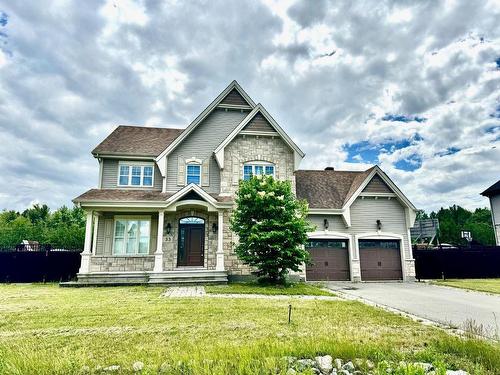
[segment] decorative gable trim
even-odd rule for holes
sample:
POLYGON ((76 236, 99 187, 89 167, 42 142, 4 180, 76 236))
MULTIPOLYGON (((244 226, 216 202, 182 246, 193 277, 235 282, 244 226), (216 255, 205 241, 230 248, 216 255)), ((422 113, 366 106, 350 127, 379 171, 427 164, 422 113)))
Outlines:
POLYGON ((192 191, 199 195, 204 200, 208 203, 215 208, 219 207, 217 200, 211 196, 200 187, 195 184, 189 184, 166 200, 167 207, 174 203, 178 201, 187 194, 192 191))
MULTIPOLYGON (((386 174, 381 170, 379 166, 375 166, 369 175, 363 181, 355 192, 344 205, 343 209, 349 208, 358 196, 362 195, 363 190, 365 189, 368 184, 372 181, 373 177, 377 175, 394 193, 397 198, 404 204, 407 209, 407 219, 411 226, 415 220, 416 213, 417 209, 409 200, 386 174)), ((368 195, 365 192, 363 195, 368 195)))
MULTIPOLYGON (((201 123, 227 96, 232 90, 236 90, 245 100, 252 108, 255 107, 255 103, 241 87, 238 82, 234 80, 213 100, 205 110, 200 113, 195 119, 173 142, 168 145, 166 149, 159 154, 156 160, 159 163, 161 159, 167 156, 201 123)), ((164 176, 164 171, 162 173, 164 176)))
POLYGON ((292 140, 288 135, 277 123, 270 115, 263 106, 259 103, 240 123, 221 143, 215 150, 214 152, 216 160, 220 168, 224 169, 224 151, 226 146, 250 123, 259 112, 263 117, 274 129, 277 133, 294 152, 294 170, 297 170, 301 160, 305 155, 302 151, 292 140))

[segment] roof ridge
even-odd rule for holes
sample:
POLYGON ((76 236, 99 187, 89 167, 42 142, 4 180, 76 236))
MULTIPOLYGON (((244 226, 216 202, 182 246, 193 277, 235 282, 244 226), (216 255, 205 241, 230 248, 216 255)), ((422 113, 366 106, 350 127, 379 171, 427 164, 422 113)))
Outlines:
POLYGON ((142 125, 134 125, 120 124, 116 126, 118 127, 116 128, 121 127, 137 128, 150 129, 160 129, 177 130, 183 130, 186 128, 182 128, 164 127, 154 127, 142 125))

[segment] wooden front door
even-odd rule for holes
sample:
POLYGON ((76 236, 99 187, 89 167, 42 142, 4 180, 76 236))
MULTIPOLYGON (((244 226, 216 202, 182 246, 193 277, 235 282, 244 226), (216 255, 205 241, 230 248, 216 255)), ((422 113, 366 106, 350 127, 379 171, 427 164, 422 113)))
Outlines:
POLYGON ((204 224, 179 224, 178 258, 178 266, 204 266, 204 224))

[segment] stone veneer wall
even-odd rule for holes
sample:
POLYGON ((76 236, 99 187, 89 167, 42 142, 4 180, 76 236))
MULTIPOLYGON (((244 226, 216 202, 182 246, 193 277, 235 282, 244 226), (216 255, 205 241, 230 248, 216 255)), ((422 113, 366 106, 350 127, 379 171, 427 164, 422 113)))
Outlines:
POLYGON ((141 271, 152 271, 154 266, 154 256, 149 255, 147 256, 92 256, 91 259, 90 272, 118 272, 141 271))
POLYGON ((215 269, 216 263, 217 239, 217 233, 212 233, 212 224, 218 222, 217 213, 207 212, 196 210, 187 210, 179 212, 171 213, 166 212, 164 218, 163 253, 164 251, 164 271, 169 271, 177 269, 178 229, 179 221, 181 218, 193 216, 203 218, 205 221, 205 232, 204 255, 204 267, 209 270, 215 269), (170 235, 166 233, 166 229, 167 223, 170 223, 172 227, 170 235))
POLYGON ((293 184, 294 176, 294 156, 293 151, 279 136, 268 136, 238 135, 234 139, 225 149, 224 158, 224 168, 221 172, 221 195, 234 195, 238 188, 239 181, 243 176, 243 165, 248 162, 255 161, 265 161, 275 164, 275 177, 280 180, 290 180, 293 184))

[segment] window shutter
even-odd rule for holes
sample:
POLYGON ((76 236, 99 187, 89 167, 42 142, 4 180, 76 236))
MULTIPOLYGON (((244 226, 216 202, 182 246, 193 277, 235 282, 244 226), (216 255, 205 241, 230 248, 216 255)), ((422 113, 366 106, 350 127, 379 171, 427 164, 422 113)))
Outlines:
POLYGON ((186 164, 184 159, 182 156, 178 156, 178 178, 177 185, 183 186, 185 185, 186 177, 185 178, 186 170, 186 164))
POLYGON ((233 185, 237 185, 239 184, 240 174, 240 167, 239 162, 237 157, 233 157, 232 160, 232 179, 233 185))
POLYGON ((201 168, 201 185, 204 186, 209 186, 209 162, 210 160, 211 159, 207 158, 203 160, 201 168))
POLYGON ((108 218, 104 220, 104 255, 112 255, 113 242, 114 224, 114 220, 109 218, 108 218))

